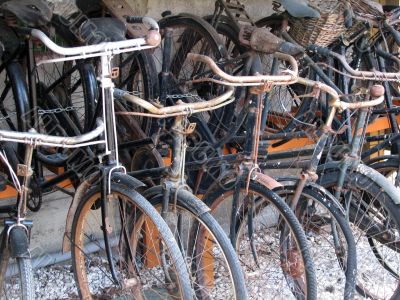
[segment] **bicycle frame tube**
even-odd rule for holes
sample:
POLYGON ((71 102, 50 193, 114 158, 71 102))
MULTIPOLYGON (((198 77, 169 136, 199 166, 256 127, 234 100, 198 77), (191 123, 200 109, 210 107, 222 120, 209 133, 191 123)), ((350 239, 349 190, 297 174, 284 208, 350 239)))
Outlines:
POLYGON ((347 173, 348 169, 356 168, 360 161, 359 154, 362 144, 364 134, 365 130, 365 125, 366 119, 368 115, 368 109, 360 109, 355 128, 354 133, 353 141, 350 148, 350 154, 344 157, 339 164, 339 175, 337 183, 337 188, 334 196, 339 200, 341 194, 347 173))

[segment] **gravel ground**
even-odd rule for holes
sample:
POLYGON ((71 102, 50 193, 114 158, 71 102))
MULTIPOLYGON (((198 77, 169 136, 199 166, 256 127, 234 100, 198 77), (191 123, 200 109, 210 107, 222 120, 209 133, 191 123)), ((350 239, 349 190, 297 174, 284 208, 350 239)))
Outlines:
MULTIPOLYGON (((241 260, 246 260, 246 278, 251 299, 294 299, 285 282, 284 276, 279 265, 277 265, 273 250, 276 238, 271 232, 267 235, 263 235, 262 239, 264 246, 266 242, 269 247, 264 247, 264 253, 270 253, 259 258, 260 268, 251 268, 252 255, 248 250, 248 243, 242 242, 240 249, 242 251, 241 260)), ((343 272, 335 261, 335 254, 328 250, 330 246, 327 238, 320 235, 309 235, 308 237, 314 257, 314 263, 318 284, 319 299, 343 299, 343 293, 344 277, 343 272)), ((71 265, 66 263, 42 268, 35 271, 36 299, 77 299, 78 297, 71 265)), ((376 292, 385 299, 397 282, 387 276, 387 272, 383 272, 381 266, 375 258, 366 240, 359 239, 359 259, 365 263, 361 264, 358 272, 363 281, 374 287, 376 292)), ((90 265, 89 283, 91 282, 91 290, 99 295, 110 287, 111 282, 98 267, 102 262, 92 263, 90 265)), ((392 253, 386 252, 384 258, 394 268, 398 267, 399 259, 392 253)), ((156 284, 151 277, 144 276, 144 286, 152 286, 156 284)), ((213 299, 227 299, 222 294, 213 294, 213 299)), ((225 283, 221 278, 216 280, 217 286, 225 283)), ((358 295, 355 299, 364 299, 358 295)), ((262 240, 258 235, 254 238, 262 240)), ((17 289, 18 285, 13 287, 17 289)))
MULTIPOLYGON (((66 263, 42 268, 35 271, 36 295, 37 299, 77 299, 77 291, 71 265, 66 263)), ((264 295, 275 295, 274 299, 294 299, 289 289, 283 285, 284 280, 282 271, 280 269, 279 265, 276 265, 276 260, 260 259, 260 269, 251 272, 247 269, 246 280, 252 283, 248 287, 252 299, 266 299, 264 295), (260 272, 260 270, 265 270, 268 272, 260 272), (274 291, 277 293, 270 293, 274 291)), ((325 290, 320 292, 320 299, 341 299, 341 289, 338 287, 343 280, 342 271, 332 266, 327 274, 326 265, 331 262, 332 257, 328 255, 323 255, 318 261, 316 268, 319 286, 325 286, 325 290)), ((99 294, 110 286, 111 282, 96 264, 92 263, 90 269, 89 282, 91 282, 91 289, 94 293, 99 294)), ((213 293, 213 299, 226 299, 223 294, 213 293)), ((216 279, 217 286, 224 283, 221 277, 216 279)), ((312 244, 317 245, 316 238, 310 237, 313 242, 312 244)), ((317 239, 322 242, 318 245, 321 247, 324 239, 317 239)), ((247 260, 251 261, 253 257, 247 257, 246 253, 247 260)), ((148 285, 152 284, 149 276, 148 285)), ((273 238, 270 244, 272 247, 273 238)), ((243 243, 243 247, 248 246, 243 243)), ((96 263, 101 266, 101 262, 96 263)))

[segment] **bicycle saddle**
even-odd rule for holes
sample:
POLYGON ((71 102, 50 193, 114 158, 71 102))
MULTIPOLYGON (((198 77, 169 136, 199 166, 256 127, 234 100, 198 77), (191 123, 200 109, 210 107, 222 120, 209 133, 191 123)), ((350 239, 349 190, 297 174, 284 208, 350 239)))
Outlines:
POLYGON ((243 26, 239 33, 239 39, 242 44, 248 46, 252 49, 260 52, 268 54, 272 54, 276 52, 279 52, 294 56, 301 55, 305 50, 301 47, 286 41, 278 37, 272 33, 266 28, 258 28, 254 26, 243 26))
POLYGON ((80 28, 79 33, 80 37, 88 44, 94 44, 102 42, 111 41, 118 41, 125 40, 127 29, 125 23, 115 18, 101 17, 99 18, 92 18, 83 23, 80 28))
POLYGON ((21 22, 30 27, 40 27, 45 25, 49 23, 53 15, 53 10, 54 6, 46 1, 40 0, 11 0, 5 2, 0 5, 0 10, 11 13, 17 17, 21 22))
POLYGON ((291 16, 298 18, 302 18, 306 17, 313 18, 318 18, 320 17, 320 13, 315 9, 309 6, 307 0, 274 0, 279 3, 280 3, 291 16))

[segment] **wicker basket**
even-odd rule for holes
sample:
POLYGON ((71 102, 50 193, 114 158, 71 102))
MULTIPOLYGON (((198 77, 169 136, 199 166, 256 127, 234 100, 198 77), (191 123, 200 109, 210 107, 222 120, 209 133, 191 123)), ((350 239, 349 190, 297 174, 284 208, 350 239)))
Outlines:
POLYGON ((320 18, 290 18, 290 28, 289 33, 296 42, 304 46, 314 44, 325 47, 329 45, 340 37, 346 30, 344 23, 345 23, 344 16, 344 12, 346 8, 346 2, 342 0, 310 0, 309 5, 318 10, 321 16, 320 18))
POLYGON ((384 17, 384 14, 383 10, 382 5, 374 1, 370 0, 350 0, 350 2, 353 12, 357 15, 368 18, 373 19, 380 18, 384 17))

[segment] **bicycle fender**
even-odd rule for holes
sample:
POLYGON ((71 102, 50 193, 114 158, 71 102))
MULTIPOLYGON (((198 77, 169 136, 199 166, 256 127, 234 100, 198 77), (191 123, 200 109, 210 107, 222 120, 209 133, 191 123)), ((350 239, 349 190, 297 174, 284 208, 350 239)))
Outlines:
POLYGON ((396 205, 400 205, 400 194, 398 190, 388 179, 378 172, 372 168, 363 164, 359 164, 357 167, 356 171, 365 176, 369 178, 383 189, 390 197, 394 202, 396 205))
POLYGON ((92 186, 98 178, 98 174, 93 174, 83 181, 81 183, 77 188, 75 192, 74 196, 67 213, 65 230, 62 245, 62 253, 65 253, 71 251, 70 244, 71 230, 74 216, 80 200, 91 186, 92 186))
POLYGON ((9 235, 9 239, 10 253, 11 257, 16 258, 30 258, 31 256, 29 248, 29 240, 27 231, 25 227, 21 226, 15 226, 11 228, 9 235))
POLYGON ((116 172, 112 174, 112 181, 116 183, 120 183, 127 186, 131 187, 135 190, 141 187, 145 187, 147 185, 134 177, 128 175, 120 172, 116 172))
POLYGON ((261 184, 265 186, 269 189, 272 190, 278 187, 280 187, 283 185, 276 180, 268 175, 265 174, 261 172, 254 172, 252 178, 252 179, 261 184))
MULTIPOLYGON (((397 189, 393 184, 389 182, 387 178, 372 168, 364 164, 360 163, 356 168, 355 171, 369 178, 383 189, 391 198, 396 205, 400 205, 400 194, 397 189)), ((333 162, 318 166, 318 173, 321 173, 321 171, 326 171, 330 172, 335 171, 339 171, 340 165, 336 162, 333 162)))

